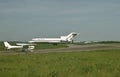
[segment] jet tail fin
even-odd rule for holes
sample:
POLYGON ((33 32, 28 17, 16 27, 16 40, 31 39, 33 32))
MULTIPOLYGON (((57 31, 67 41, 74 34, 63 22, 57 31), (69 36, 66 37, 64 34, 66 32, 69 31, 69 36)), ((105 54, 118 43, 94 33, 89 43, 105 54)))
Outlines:
POLYGON ((71 41, 73 41, 73 39, 77 34, 78 33, 73 32, 71 33, 67 36, 66 35, 66 40, 70 42, 71 41))

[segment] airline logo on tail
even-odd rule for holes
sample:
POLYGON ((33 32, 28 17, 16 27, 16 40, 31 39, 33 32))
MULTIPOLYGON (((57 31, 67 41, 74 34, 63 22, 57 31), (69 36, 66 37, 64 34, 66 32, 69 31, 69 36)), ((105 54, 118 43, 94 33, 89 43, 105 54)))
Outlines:
POLYGON ((70 42, 74 40, 72 39, 78 34, 74 32, 70 33, 69 35, 65 36, 61 36, 62 41, 66 41, 70 42))
POLYGON ((66 39, 68 41, 72 41, 73 39, 77 34, 78 33, 73 32, 69 34, 66 39))

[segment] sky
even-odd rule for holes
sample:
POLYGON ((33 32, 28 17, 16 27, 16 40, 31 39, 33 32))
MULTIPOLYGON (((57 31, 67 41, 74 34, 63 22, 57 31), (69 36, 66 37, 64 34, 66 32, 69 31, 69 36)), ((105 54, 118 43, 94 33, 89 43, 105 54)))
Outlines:
POLYGON ((80 34, 74 38, 77 41, 120 41, 120 0, 0 0, 0 41, 28 41, 36 37, 59 37, 62 35, 66 35, 70 33, 71 32, 76 32, 80 34))

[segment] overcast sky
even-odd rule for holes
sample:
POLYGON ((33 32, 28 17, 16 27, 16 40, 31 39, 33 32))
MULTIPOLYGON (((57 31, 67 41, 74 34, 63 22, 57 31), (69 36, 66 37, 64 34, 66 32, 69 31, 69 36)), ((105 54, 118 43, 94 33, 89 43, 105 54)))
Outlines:
POLYGON ((92 41, 113 40, 120 41, 120 0, 0 0, 0 40, 5 41, 11 40, 28 41, 35 37, 58 37, 62 35, 66 35, 70 33, 71 32, 76 32, 80 33, 76 38, 77 41, 85 41, 89 40, 92 41))

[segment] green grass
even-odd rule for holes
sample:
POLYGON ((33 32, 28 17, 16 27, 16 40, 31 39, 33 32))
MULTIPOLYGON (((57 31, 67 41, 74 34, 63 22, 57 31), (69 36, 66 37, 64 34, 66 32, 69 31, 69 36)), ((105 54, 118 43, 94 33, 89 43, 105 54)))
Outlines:
POLYGON ((4 44, 0 42, 0 50, 5 50, 4 44))
POLYGON ((35 49, 51 49, 60 48, 64 48, 68 47, 67 44, 56 44, 58 45, 50 44, 37 44, 35 47, 35 49))
POLYGON ((120 77, 120 50, 99 50, 97 51, 74 52, 56 53, 51 53, 33 54, 29 53, 19 54, 9 54, 1 53, 0 56, 0 77, 120 77))

